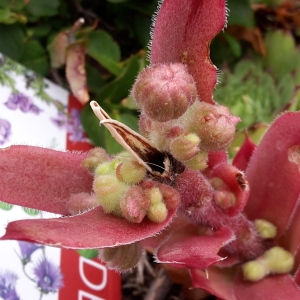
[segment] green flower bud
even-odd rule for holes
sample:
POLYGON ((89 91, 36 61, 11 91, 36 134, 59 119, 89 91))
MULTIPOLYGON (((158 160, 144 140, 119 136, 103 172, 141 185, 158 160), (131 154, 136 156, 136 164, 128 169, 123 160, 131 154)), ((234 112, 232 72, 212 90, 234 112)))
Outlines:
POLYGON ((263 257, 265 258, 268 267, 271 273, 282 274, 288 273, 292 270, 294 263, 294 259, 293 255, 289 252, 278 246, 275 246, 264 253, 263 257))
POLYGON ((93 184, 93 188, 95 192, 98 197, 98 201, 103 208, 105 212, 109 213, 113 212, 117 215, 121 215, 120 202, 121 197, 125 193, 129 186, 121 182, 113 175, 102 175, 97 177, 96 177, 93 184))
POLYGON ((152 221, 157 223, 161 223, 162 222, 167 218, 168 212, 166 205, 162 202, 152 204, 147 213, 148 218, 152 221))
POLYGON ((119 164, 116 170, 116 175, 119 180, 125 182, 129 184, 134 184, 139 182, 145 178, 146 174, 146 168, 137 162, 136 161, 129 159, 131 160, 124 161, 123 163, 119 164))
POLYGON ((191 133, 189 134, 184 136, 180 136, 172 140, 169 147, 170 147, 170 151, 171 153, 175 158, 176 159, 180 161, 187 161, 191 159, 197 155, 200 151, 199 146, 200 140, 198 136, 195 134, 191 133))
POLYGON ((277 234, 277 230, 276 226, 266 220, 258 219, 254 222, 260 236, 264 239, 270 239, 275 238, 277 234))
POLYGON ((201 152, 196 155, 196 156, 189 160, 184 162, 184 166, 185 164, 189 169, 194 170, 201 170, 205 169, 208 165, 207 164, 208 158, 208 154, 205 152, 201 152))
POLYGON ((260 280, 262 279, 269 274, 269 272, 268 268, 264 265, 263 261, 259 261, 253 260, 255 261, 250 261, 242 265, 242 270, 244 279, 246 280, 255 282, 260 280))

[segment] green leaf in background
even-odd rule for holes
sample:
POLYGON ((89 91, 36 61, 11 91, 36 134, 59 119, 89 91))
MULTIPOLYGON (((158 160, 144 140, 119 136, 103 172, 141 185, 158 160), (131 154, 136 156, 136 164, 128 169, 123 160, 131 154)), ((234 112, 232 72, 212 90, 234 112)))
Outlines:
POLYGON ((49 65, 47 53, 45 49, 43 48, 39 42, 35 40, 30 40, 32 41, 28 41, 25 45, 25 48, 22 56, 21 57, 20 62, 29 68, 41 75, 45 76, 49 71, 49 65))
POLYGON ((57 14, 58 13, 58 9, 60 4, 58 0, 30 0, 27 5, 26 7, 29 13, 33 15, 35 17, 52 16, 57 14))
POLYGON ((103 105, 100 103, 115 103, 120 104, 121 100, 126 97, 131 89, 139 70, 140 70, 139 57, 137 56, 133 56, 127 61, 125 66, 119 76, 109 83, 103 87, 99 93, 96 98, 100 105, 103 105))
POLYGON ((269 31, 266 35, 265 39, 265 43, 267 54, 263 61, 264 65, 268 68, 273 72, 275 76, 279 78, 289 72, 291 72, 300 66, 294 63, 299 60, 300 54, 298 49, 296 48, 295 41, 291 34, 280 30, 275 31, 269 31))
POLYGON ((248 27, 254 27, 254 16, 253 11, 248 0, 227 0, 229 12, 228 20, 228 24, 231 25, 235 24, 236 25, 242 25, 248 27))
POLYGON ((230 48, 231 48, 232 52, 233 53, 235 57, 240 57, 242 53, 241 45, 238 40, 231 35, 226 33, 224 33, 224 37, 228 43, 230 48))
POLYGON ((10 204, 0 201, 0 209, 5 210, 7 211, 12 209, 13 205, 11 204, 10 204))
POLYGON ((79 249, 81 250, 76 250, 80 255, 86 258, 91 259, 92 259, 98 256, 98 251, 94 249, 79 249))
POLYGON ((113 74, 115 75, 119 75, 121 71, 121 67, 119 64, 121 54, 120 53, 120 49, 118 45, 108 33, 102 30, 98 30, 90 33, 89 37, 89 41, 87 49, 87 53, 113 74))
POLYGON ((25 35, 22 26, 18 24, 14 24, 10 25, 0 24, 0 52, 14 60, 19 60, 22 54, 24 49, 24 45, 25 35))
POLYGON ((38 210, 29 208, 23 207, 23 211, 29 215, 32 216, 34 216, 38 215, 40 211, 38 210))

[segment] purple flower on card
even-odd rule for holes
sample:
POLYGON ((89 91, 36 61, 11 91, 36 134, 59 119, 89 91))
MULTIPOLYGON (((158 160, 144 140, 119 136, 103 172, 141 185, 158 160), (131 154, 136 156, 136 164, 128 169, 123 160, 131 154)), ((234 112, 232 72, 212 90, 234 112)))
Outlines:
POLYGON ((66 129, 67 131, 70 135, 69 137, 71 141, 75 143, 80 141, 81 142, 85 142, 89 140, 85 137, 85 135, 84 131, 80 118, 80 111, 77 109, 72 109, 69 115, 69 117, 66 113, 59 111, 57 117, 58 118, 51 118, 52 122, 61 129, 66 129))
POLYGON ((63 282, 62 281, 63 277, 61 273, 60 268, 49 261, 44 257, 35 265, 34 269, 34 273, 36 277, 36 282, 42 293, 47 294, 50 292, 56 292, 63 286, 63 282))
POLYGON ((7 102, 4 103, 9 109, 14 110, 20 109, 23 112, 28 113, 26 112, 31 112, 35 114, 39 114, 42 110, 34 104, 33 103, 31 99, 29 97, 22 93, 16 92, 18 93, 12 93, 8 99, 7 102))
POLYGON ((7 120, 3 119, 0 118, 0 145, 3 145, 9 138, 11 134, 11 125, 7 120))
POLYGON ((16 292, 15 287, 16 282, 18 278, 17 274, 14 273, 10 271, 0 271, 0 298, 6 300, 19 300, 19 298, 16 292))
POLYGON ((31 255, 38 249, 42 248, 43 246, 32 243, 20 241, 18 243, 20 248, 21 254, 21 260, 23 264, 24 265, 31 261, 31 255))
POLYGON ((72 109, 69 116, 67 130, 69 134, 70 132, 70 140, 74 142, 78 142, 79 141, 84 142, 88 140, 85 136, 84 130, 80 119, 80 111, 77 109, 72 109))

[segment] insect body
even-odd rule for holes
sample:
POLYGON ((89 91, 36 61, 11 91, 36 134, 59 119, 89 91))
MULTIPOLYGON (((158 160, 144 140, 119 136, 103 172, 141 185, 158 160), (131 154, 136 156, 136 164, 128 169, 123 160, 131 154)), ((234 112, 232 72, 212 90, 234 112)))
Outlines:
POLYGON ((136 160, 139 163, 145 167, 151 177, 155 180, 171 184, 174 182, 176 175, 182 173, 184 170, 184 165, 178 161, 169 153, 160 151, 155 147, 144 137, 131 129, 122 123, 118 121, 111 119, 107 113, 103 110, 97 102, 91 101, 90 105, 101 124, 105 126, 120 145, 124 147, 136 160))

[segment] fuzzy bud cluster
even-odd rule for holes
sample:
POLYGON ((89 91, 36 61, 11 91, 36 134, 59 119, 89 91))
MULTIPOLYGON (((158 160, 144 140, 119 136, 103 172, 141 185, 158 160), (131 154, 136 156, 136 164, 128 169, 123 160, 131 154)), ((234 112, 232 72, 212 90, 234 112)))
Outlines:
MULTIPOLYGON (((179 206, 180 200, 179 193, 173 188, 165 184, 154 181, 147 178, 147 172, 145 167, 135 161, 126 151, 114 158, 110 158, 106 161, 102 162, 92 168, 94 176, 93 189, 95 193, 93 197, 93 202, 97 201, 107 213, 112 213, 118 216, 126 218, 129 222, 140 223, 146 217, 152 221, 157 223, 161 223, 167 218, 169 210, 174 210, 179 206)), ((90 160, 90 156, 88 156, 87 160, 90 160)))

